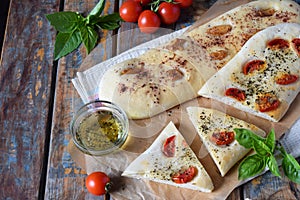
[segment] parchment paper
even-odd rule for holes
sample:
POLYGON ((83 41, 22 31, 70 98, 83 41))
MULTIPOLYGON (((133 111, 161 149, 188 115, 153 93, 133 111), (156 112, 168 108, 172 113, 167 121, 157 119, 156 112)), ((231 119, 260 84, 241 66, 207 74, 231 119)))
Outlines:
MULTIPOLYGON (((267 132, 274 128, 277 140, 287 133, 287 137, 282 139, 282 142, 294 156, 299 156, 300 154, 297 144, 300 140, 298 132, 300 128, 300 121, 293 125, 300 115, 300 98, 298 94, 296 99, 283 119, 278 123, 274 123, 251 115, 216 101, 200 97, 197 98, 175 107, 149 119, 139 120, 130 120, 130 135, 122 149, 111 154, 102 156, 92 156, 84 154, 76 148, 72 141, 69 142, 68 150, 75 162, 89 173, 100 170, 108 173, 114 183, 111 195, 113 199, 214 199, 225 199, 235 187, 243 183, 237 180, 237 170, 238 164, 227 173, 225 177, 221 177, 217 169, 201 141, 186 112, 186 107, 191 106, 199 106, 217 109, 256 125, 267 132), (215 188, 212 193, 203 193, 191 190, 178 188, 145 180, 141 180, 123 177, 120 175, 125 169, 138 155, 146 150, 160 133, 160 131, 172 120, 183 135, 210 175, 214 183, 215 188), (288 130, 292 127, 291 131, 288 130)), ((201 19, 192 26, 182 30, 175 32, 141 45, 115 57, 94 66, 90 66, 90 62, 83 63, 82 68, 83 70, 77 74, 77 78, 72 80, 76 89, 84 103, 97 98, 97 89, 98 82, 106 69, 118 62, 137 56, 151 48, 164 43, 175 37, 181 35, 184 31, 188 31, 199 25, 228 10, 241 4, 250 1, 224 0, 220 0, 206 12, 201 19)))

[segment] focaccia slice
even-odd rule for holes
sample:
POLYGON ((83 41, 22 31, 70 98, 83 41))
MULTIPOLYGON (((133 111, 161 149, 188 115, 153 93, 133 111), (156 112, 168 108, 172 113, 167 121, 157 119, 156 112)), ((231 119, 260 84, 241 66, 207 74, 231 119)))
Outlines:
POLYGON ((201 191, 202 192, 211 192, 214 188, 212 181, 210 177, 198 159, 181 134, 171 121, 164 129, 150 147, 133 161, 125 170, 121 176, 125 176, 135 178, 143 178, 160 183, 167 184, 178 187, 201 191))
POLYGON ((241 110, 266 119, 271 121, 278 122, 284 115, 293 101, 300 91, 300 83, 299 79, 300 73, 300 24, 294 23, 285 23, 267 28, 253 36, 243 47, 240 52, 217 73, 207 81, 198 94, 202 96, 217 100, 235 107, 241 110))
MULTIPOLYGON (((283 23, 300 23, 300 6, 296 2, 288 0, 258 0, 237 7, 217 17, 205 24, 195 28, 189 32, 185 33, 182 38, 179 38, 181 45, 185 39, 186 44, 184 45, 194 47, 196 43, 199 46, 205 49, 205 52, 201 52, 196 56, 197 51, 190 53, 192 58, 190 61, 197 66, 208 65, 215 71, 222 68, 242 47, 254 34, 270 26, 283 23), (199 60, 199 58, 211 58, 207 63, 207 59, 199 60)), ((177 45, 178 41, 168 48, 178 46, 176 53, 181 54, 180 46, 177 45)))
POLYGON ((234 138, 235 134, 234 132, 234 128, 243 128, 248 129, 261 136, 265 135, 264 131, 254 125, 245 122, 241 120, 228 115, 224 113, 213 109, 198 107, 188 107, 187 110, 189 117, 198 133, 202 141, 220 172, 221 176, 225 176, 226 173, 242 158, 251 150, 247 149, 240 145, 234 138))
POLYGON ((169 51, 153 49, 148 51, 147 53, 137 58, 127 60, 116 65, 109 69, 104 75, 101 81, 99 89, 99 99, 111 101, 117 104, 125 110, 129 118, 134 119, 139 119, 151 117, 188 100, 195 98, 199 89, 203 86, 204 82, 201 74, 188 60, 169 51))

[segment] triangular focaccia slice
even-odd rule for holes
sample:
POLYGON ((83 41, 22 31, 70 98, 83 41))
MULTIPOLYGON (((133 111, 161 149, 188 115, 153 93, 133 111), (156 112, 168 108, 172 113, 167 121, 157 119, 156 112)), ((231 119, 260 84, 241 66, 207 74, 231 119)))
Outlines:
POLYGON ((133 161, 125 170, 121 176, 125 176, 135 178, 143 178, 157 182, 184 188, 206 192, 211 192, 214 187, 211 179, 198 159, 181 134, 171 121, 160 134, 150 147, 133 161))
POLYGON ((283 23, 266 29, 254 35, 243 47, 240 52, 217 73, 207 81, 198 93, 202 96, 215 99, 235 107, 241 110, 269 120, 277 122, 284 116, 289 107, 300 91, 300 83, 299 79, 300 73, 300 24, 292 23, 283 23))
POLYGON ((188 107, 187 111, 192 122, 200 137, 215 163, 223 177, 237 162, 247 154, 250 150, 245 148, 238 143, 234 138, 234 128, 243 128, 251 130, 255 133, 259 135, 264 136, 265 135, 264 131, 253 125, 245 122, 239 119, 235 118, 217 110, 199 107, 188 107))

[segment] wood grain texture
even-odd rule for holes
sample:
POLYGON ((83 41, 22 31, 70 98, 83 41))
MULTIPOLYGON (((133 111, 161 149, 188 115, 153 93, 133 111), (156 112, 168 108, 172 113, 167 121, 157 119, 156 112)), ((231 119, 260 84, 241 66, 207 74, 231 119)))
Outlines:
POLYGON ((37 198, 40 184, 44 158, 44 149, 46 134, 51 134, 46 131, 49 109, 50 91, 52 68, 52 64, 53 40, 55 32, 51 29, 46 20, 44 14, 47 12, 54 12, 59 2, 55 0, 46 0, 36 1, 24 0, 22 1, 11 1, 6 32, 6 37, 4 41, 2 57, 0 65, 0 128, 0 180, 1 184, 0 195, 0 199, 28 199, 37 198))
MULTIPOLYGON (((44 199, 94 199, 96 197, 88 193, 85 187, 85 182, 86 172, 76 165, 69 154, 66 149, 71 137, 69 130, 69 125, 75 111, 73 106, 75 101, 79 99, 78 95, 71 82, 71 79, 75 77, 80 66, 87 55, 84 47, 82 45, 79 49, 64 57, 58 62, 57 79, 55 91, 55 102, 54 107, 53 124, 51 130, 51 139, 48 166, 48 175, 44 199)), ((109 40, 105 40, 105 38, 111 38, 112 32, 110 31, 103 31, 100 36, 101 38, 98 45, 97 58, 100 62, 113 56, 113 50, 112 45, 109 40)), ((72 1, 66 1, 63 10, 78 11, 86 16, 98 1, 90 0, 76 0, 72 1)), ((106 5, 103 14, 113 13, 115 4, 115 1, 106 1, 106 5)))
MULTIPOLYGON (((72 85, 71 80, 81 68, 82 63, 88 62, 92 65, 110 58, 132 47, 168 32, 141 36, 136 24, 124 22, 115 37, 112 31, 103 31, 100 35, 101 39, 92 57, 87 55, 85 49, 81 47, 59 61, 57 68, 53 61, 53 49, 56 32, 49 24, 44 15, 59 11, 59 0, 43 0, 37 1, 25 0, 19 1, 11 0, 10 8, 0 64, 0 183, 0 199, 37 199, 41 185, 45 185, 45 193, 38 197, 45 199, 104 199, 92 195, 87 192, 84 184, 86 172, 76 165, 67 151, 67 146, 71 138, 69 130, 69 125, 80 98, 72 85), (47 180, 43 176, 43 170, 46 166, 47 180), (53 99, 55 104, 52 109, 53 99), (49 155, 47 148, 49 144, 49 155), (52 89, 56 92, 51 93, 52 89)), ((227 199, 300 199, 300 186, 292 183, 285 179, 281 180, 267 173, 233 191, 227 199)), ((176 24, 166 27, 169 31, 177 30, 193 23, 214 1, 194 0, 193 7, 183 11, 180 21, 176 24)), ((63 10, 79 11, 85 15, 95 6, 98 0, 65 0, 63 10)), ((121 1, 107 0, 104 13, 112 13, 118 10, 121 1)))

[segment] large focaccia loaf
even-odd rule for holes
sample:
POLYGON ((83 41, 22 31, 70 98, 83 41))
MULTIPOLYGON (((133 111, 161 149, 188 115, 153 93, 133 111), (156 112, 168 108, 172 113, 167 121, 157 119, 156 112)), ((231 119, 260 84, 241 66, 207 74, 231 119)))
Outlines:
POLYGON ((241 110, 271 121, 278 122, 284 115, 300 91, 300 83, 299 79, 300 75, 300 24, 296 23, 283 23, 275 26, 268 27, 251 38, 247 42, 242 48, 225 66, 209 79, 201 89, 198 94, 205 97, 217 100, 241 110), (256 67, 252 64, 254 70, 246 70, 245 66, 251 66, 251 63, 261 63, 261 67, 256 67), (229 90, 238 92, 243 95, 243 99, 231 94, 229 90), (277 41, 281 41, 281 45, 277 44, 272 46, 269 45, 277 41))
POLYGON ((285 22, 295 22, 300 23, 300 7, 297 3, 290 1, 268 0, 262 0, 249 3, 236 8, 195 29, 188 33, 184 33, 182 37, 176 38, 165 45, 156 48, 148 51, 139 57, 127 60, 112 67, 105 73, 100 83, 99 90, 99 97, 100 99, 114 102, 123 108, 130 118, 137 119, 148 118, 194 98, 197 96, 197 90, 201 88, 205 82, 232 58, 241 48, 248 39, 257 32, 269 26, 285 22))
POLYGON ((201 70, 204 64, 211 69, 207 72, 203 76, 207 79, 219 69, 223 67, 241 48, 253 35, 267 27, 282 23, 300 23, 300 7, 296 2, 287 0, 261 0, 251 2, 233 9, 225 13, 203 25, 193 29, 189 32, 184 33, 182 36, 177 38, 162 46, 162 49, 167 49, 188 59, 193 64, 201 70))

